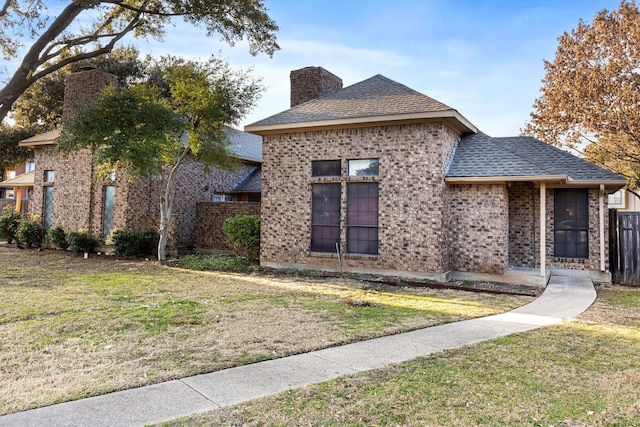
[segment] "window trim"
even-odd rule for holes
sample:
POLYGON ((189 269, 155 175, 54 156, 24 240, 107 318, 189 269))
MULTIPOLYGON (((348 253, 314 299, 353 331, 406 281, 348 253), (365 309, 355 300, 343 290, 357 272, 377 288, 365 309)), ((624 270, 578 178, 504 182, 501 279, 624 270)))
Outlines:
MULTIPOLYGON (((346 239, 347 249, 346 253, 353 255, 372 255, 377 256, 379 252, 379 182, 347 182, 346 202, 347 206, 346 231, 346 239), (371 224, 356 224, 350 223, 350 217, 352 202, 353 199, 358 199, 361 197, 350 197, 351 189, 365 186, 375 186, 376 192, 375 225, 371 224), (350 239, 350 231, 355 230, 375 230, 375 252, 351 251, 352 244, 355 244, 355 239, 350 239)), ((373 242, 373 240, 369 240, 368 241, 373 242)))
POLYGON ((337 239, 335 240, 338 244, 339 247, 341 243, 341 226, 342 214, 341 210, 342 200, 342 187, 340 182, 325 182, 321 183, 315 183, 311 184, 311 201, 310 205, 311 209, 310 228, 310 243, 309 247, 311 252, 318 253, 336 253, 335 243, 333 247, 323 247, 318 241, 326 239, 318 239, 317 245, 314 245, 314 228, 319 227, 334 229, 334 233, 337 228, 337 239), (334 223, 318 223, 317 219, 314 219, 315 213, 322 210, 314 208, 314 187, 318 188, 323 187, 334 187, 338 189, 338 209, 326 209, 323 211, 333 212, 337 212, 337 221, 334 223))

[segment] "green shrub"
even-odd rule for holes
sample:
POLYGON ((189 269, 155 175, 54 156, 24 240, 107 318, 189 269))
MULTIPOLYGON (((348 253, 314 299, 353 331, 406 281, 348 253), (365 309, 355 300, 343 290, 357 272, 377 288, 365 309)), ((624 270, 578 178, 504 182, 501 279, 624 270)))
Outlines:
POLYGON ((111 242, 114 248, 114 253, 119 256, 133 256, 138 255, 153 254, 157 248, 159 235, 154 230, 148 229, 142 229, 140 230, 115 230, 110 237, 111 242))
POLYGON ((218 271, 225 272, 248 273, 254 271, 258 266, 256 262, 230 254, 195 254, 183 256, 177 260, 177 266, 187 269, 203 271, 218 271))
POLYGON ((40 248, 44 232, 43 228, 38 217, 30 218, 23 217, 18 227, 15 237, 19 247, 30 249, 40 248))
POLYGON ((66 234, 64 230, 61 226, 54 226, 48 230, 48 236, 51 242, 57 247, 63 250, 65 250, 69 247, 69 243, 66 238, 66 234))
POLYGON ((94 248, 98 245, 98 240, 89 235, 87 231, 83 230, 76 231, 68 232, 67 240, 70 246, 71 247, 78 252, 83 252, 87 253, 92 252, 94 248))
POLYGON ((15 240, 17 231, 20 223, 24 216, 24 215, 17 211, 13 205, 6 205, 3 210, 1 215, 0 213, 0 236, 7 239, 8 243, 10 243, 15 240))
POLYGON ((240 214, 225 220, 223 228, 228 237, 229 242, 233 245, 239 255, 247 257, 251 259, 255 259, 259 258, 260 248, 260 225, 261 219, 259 215, 240 214))

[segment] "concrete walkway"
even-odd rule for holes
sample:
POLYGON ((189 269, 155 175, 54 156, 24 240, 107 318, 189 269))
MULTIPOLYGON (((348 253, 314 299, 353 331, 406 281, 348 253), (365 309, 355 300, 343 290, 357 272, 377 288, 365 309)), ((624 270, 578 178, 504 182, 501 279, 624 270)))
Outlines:
POLYGON ((138 426, 166 421, 239 403, 320 382, 381 367, 390 364, 408 361, 415 358, 557 323, 582 313, 595 301, 596 292, 590 279, 558 277, 553 276, 543 294, 532 303, 503 314, 448 324, 259 363, 120 392, 55 405, 0 417, 0 426, 138 426))

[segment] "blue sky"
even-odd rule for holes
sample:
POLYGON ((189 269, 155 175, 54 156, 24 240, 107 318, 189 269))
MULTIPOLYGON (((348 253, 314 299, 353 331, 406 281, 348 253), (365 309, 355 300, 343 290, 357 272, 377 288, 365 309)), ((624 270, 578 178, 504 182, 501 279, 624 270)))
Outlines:
POLYGON ((169 29, 163 42, 127 41, 139 46, 142 52, 157 55, 168 53, 189 58, 206 58, 213 54, 226 58, 234 68, 253 68, 253 76, 261 79, 266 89, 257 106, 242 124, 247 124, 289 108, 289 71, 308 66, 321 66, 342 78, 346 87, 377 74, 381 74, 434 98, 456 109, 480 129, 493 136, 515 136, 527 121, 544 76, 543 60, 553 60, 559 35, 576 27, 580 19, 590 22, 598 11, 605 9, 617 9, 620 0, 314 0, 265 0, 271 16, 280 26, 278 38, 281 49, 271 58, 264 54, 252 57, 243 42, 232 48, 213 37, 206 37, 204 30, 181 24, 169 29))

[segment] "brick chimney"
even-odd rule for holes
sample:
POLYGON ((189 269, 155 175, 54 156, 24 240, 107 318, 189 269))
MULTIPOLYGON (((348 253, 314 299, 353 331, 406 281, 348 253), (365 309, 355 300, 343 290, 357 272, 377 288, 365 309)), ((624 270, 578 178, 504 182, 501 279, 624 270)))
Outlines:
POLYGON ((330 93, 332 93, 342 89, 343 83, 340 78, 321 67, 307 67, 297 70, 291 71, 290 75, 291 87, 291 107, 295 106, 330 93))
POLYGON ((94 68, 87 68, 69 75, 65 79, 65 86, 63 110, 63 121, 72 117, 75 112, 79 107, 94 103, 103 87, 110 85, 117 85, 117 76, 94 68))

